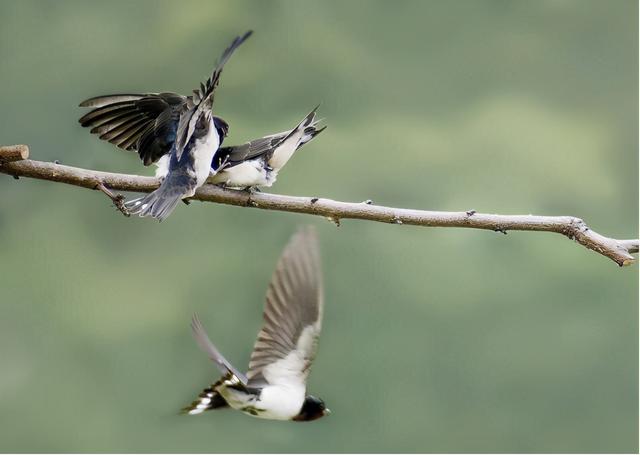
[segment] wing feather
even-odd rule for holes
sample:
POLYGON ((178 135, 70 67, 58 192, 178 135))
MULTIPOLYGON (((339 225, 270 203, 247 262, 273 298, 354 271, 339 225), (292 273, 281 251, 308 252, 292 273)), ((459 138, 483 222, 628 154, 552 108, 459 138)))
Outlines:
POLYGON ((191 325, 194 338, 199 346, 209 357, 214 363, 223 375, 230 373, 234 374, 243 384, 247 384, 247 377, 237 369, 224 357, 210 340, 197 315, 194 314, 191 325))
POLYGON ((167 119, 177 124, 178 120, 178 113, 187 102, 187 97, 169 92, 159 93, 110 95, 91 98, 81 103, 81 107, 90 107, 95 108, 80 118, 79 122, 85 127, 91 127, 91 133, 99 135, 100 139, 105 140, 123 149, 137 151, 146 166, 153 163, 165 154, 169 153, 175 140, 175 127, 167 127, 167 119))
POLYGON ((318 336, 320 332, 323 309, 322 280, 317 236, 312 228, 303 228, 293 236, 281 256, 268 288, 263 317, 264 321, 256 341, 249 365, 247 376, 250 386, 257 386, 267 384, 294 384, 305 386, 310 364, 315 356, 318 336))
POLYGON ((195 130, 197 121, 202 114, 212 109, 214 98, 214 91, 218 84, 224 66, 234 52, 253 32, 249 31, 243 35, 237 36, 225 50, 219 60, 211 75, 205 83, 201 83, 199 88, 194 90, 194 94, 185 105, 181 113, 177 129, 176 150, 176 158, 180 159, 182 152, 189 141, 195 130))

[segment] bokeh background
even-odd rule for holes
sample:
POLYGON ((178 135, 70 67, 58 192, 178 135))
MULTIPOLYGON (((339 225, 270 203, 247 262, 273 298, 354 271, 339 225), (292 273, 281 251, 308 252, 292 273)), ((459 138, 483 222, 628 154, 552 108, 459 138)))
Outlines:
MULTIPOLYGON (((198 203, 179 207, 165 223, 120 216, 102 194, 59 184, 0 176, 0 451, 73 452, 343 452, 356 451, 625 452, 638 451, 638 265, 624 268, 557 235, 420 228, 346 220, 340 228, 314 217, 198 203), (246 365, 260 323, 264 292, 278 255, 297 224, 316 224, 322 243, 327 299, 324 331, 308 389, 325 400, 334 414, 311 424, 269 422, 226 411, 190 418, 176 413, 218 374, 192 340, 189 328, 191 313, 198 312, 216 343, 238 366, 246 365)), ((256 34, 227 64, 216 101, 216 111, 231 123, 230 144, 290 128, 319 102, 329 128, 291 161, 271 191, 414 208, 581 216, 596 231, 621 239, 638 236, 638 4, 630 1, 236 1, 219 2, 165 2, 0 1, 0 144, 29 143, 33 158, 102 170, 145 173, 136 156, 99 141, 77 124, 80 100, 104 93, 172 90, 187 93, 207 76, 220 52, 235 35, 251 27, 256 34)))

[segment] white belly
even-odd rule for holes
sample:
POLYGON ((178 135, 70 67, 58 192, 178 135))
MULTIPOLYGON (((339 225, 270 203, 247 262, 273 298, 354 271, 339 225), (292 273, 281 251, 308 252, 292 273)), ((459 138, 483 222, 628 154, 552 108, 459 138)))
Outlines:
POLYGON ((236 188, 240 189, 255 186, 269 186, 273 183, 269 177, 260 160, 254 160, 252 161, 246 161, 238 165, 222 170, 210 179, 211 183, 224 184, 230 188, 236 188))
POLYGON ((290 420, 300 412, 305 398, 305 387, 296 387, 268 386, 263 389, 258 399, 253 395, 249 395, 236 389, 228 388, 223 384, 216 389, 232 408, 253 416, 260 418, 276 420, 290 420))

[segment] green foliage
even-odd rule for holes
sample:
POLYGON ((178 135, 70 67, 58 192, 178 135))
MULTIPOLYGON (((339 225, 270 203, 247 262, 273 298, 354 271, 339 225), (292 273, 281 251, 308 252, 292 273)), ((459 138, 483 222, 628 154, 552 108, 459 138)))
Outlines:
MULTIPOLYGON (((325 221, 305 216, 196 203, 179 207, 165 223, 122 217, 102 194, 66 186, 0 175, 0 451, 344 452, 349 451, 629 452, 638 450, 638 267, 618 269, 613 263, 556 235, 401 227, 347 220, 340 229, 325 221), (196 310, 221 350, 239 365, 245 364, 261 319, 262 299, 280 250, 299 223, 317 224, 323 248, 327 301, 324 331, 309 390, 326 401, 333 415, 312 424, 265 422, 228 411, 190 418, 176 413, 218 374, 190 338, 189 319, 196 310)), ((104 170, 148 173, 132 155, 97 140, 79 127, 77 103, 88 97, 113 92, 174 90, 186 93, 207 76, 217 56, 234 35, 252 27, 257 32, 224 69, 216 111, 232 124, 229 144, 289 128, 317 103, 330 128, 291 161, 273 190, 283 194, 319 196, 413 208, 579 216, 600 233, 620 238, 638 236, 637 2, 631 1, 460 1, 348 2, 334 1, 123 2, 0 2, 1 143, 29 143, 34 158, 104 170)))

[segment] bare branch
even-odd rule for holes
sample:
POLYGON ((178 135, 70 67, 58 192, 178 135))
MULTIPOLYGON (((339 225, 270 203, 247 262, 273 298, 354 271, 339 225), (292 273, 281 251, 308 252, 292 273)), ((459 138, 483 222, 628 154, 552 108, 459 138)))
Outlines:
MULTIPOLYGON (((341 219, 360 219, 400 225, 411 225, 433 227, 457 227, 490 230, 506 234, 509 230, 551 232, 561 234, 594 251, 611 259, 621 266, 632 264, 636 259, 630 254, 638 252, 638 240, 618 240, 600 235, 591 229, 579 218, 568 216, 503 215, 478 213, 473 210, 458 212, 429 211, 405 209, 373 205, 370 200, 359 203, 349 203, 314 197, 301 197, 228 190, 212 185, 203 185, 190 200, 206 201, 246 207, 310 214, 324 217, 338 226, 341 219)), ((118 195, 114 196, 110 190, 123 191, 150 192, 157 188, 160 182, 156 178, 96 171, 49 163, 30 160, 7 162, 1 159, 11 154, 0 146, 0 173, 59 182, 105 192, 117 205, 118 195)))

